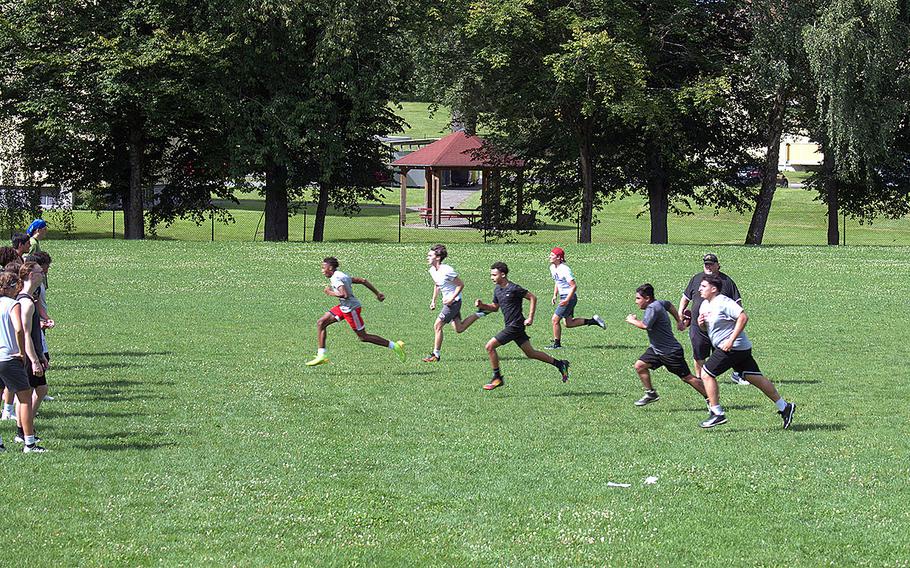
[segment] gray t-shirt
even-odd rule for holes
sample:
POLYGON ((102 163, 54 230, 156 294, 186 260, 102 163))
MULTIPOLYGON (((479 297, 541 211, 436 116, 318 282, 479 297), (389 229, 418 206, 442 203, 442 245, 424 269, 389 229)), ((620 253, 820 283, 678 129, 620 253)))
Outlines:
POLYGON ((645 308, 642 321, 647 327, 647 332, 649 340, 649 346, 659 355, 666 355, 683 349, 674 336, 668 310, 672 304, 665 300, 657 300, 652 302, 645 308))
MULTIPOLYGON (((727 296, 720 294, 710 301, 704 299, 700 308, 700 314, 704 314, 706 319, 707 332, 713 346, 717 348, 731 336, 739 316, 744 310, 740 305, 727 296)), ((732 347, 732 351, 743 351, 751 349, 752 345, 743 330, 735 340, 732 347)))

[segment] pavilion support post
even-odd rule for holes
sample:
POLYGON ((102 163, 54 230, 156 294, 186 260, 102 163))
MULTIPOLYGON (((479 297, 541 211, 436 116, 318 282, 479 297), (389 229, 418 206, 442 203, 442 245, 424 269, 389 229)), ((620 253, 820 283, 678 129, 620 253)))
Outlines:
POLYGON ((516 225, 520 228, 527 228, 526 225, 530 225, 529 220, 524 217, 524 200, 523 189, 524 181, 523 170, 519 169, 516 173, 516 225))
POLYGON ((400 170, 400 207, 399 211, 400 221, 400 225, 406 225, 406 214, 407 192, 407 181, 408 169, 403 167, 400 170))
POLYGON ((489 199, 489 169, 482 169, 481 172, 482 179, 481 180, 481 213, 482 223, 485 230, 489 227, 490 216, 489 199))
POLYGON ((501 171, 495 168, 492 172, 492 177, 490 185, 490 200, 492 216, 496 229, 501 229, 500 223, 502 221, 500 213, 501 205, 501 171))
POLYGON ((427 213, 431 212, 433 195, 432 190, 432 168, 424 168, 424 175, 425 179, 424 183, 425 197, 424 207, 427 209, 427 213))
POLYGON ((441 221, 441 198, 442 174, 441 170, 434 170, 434 174, 433 178, 434 182, 433 186, 434 192, 434 199, 433 197, 434 204, 433 213, 434 227, 438 227, 441 221))

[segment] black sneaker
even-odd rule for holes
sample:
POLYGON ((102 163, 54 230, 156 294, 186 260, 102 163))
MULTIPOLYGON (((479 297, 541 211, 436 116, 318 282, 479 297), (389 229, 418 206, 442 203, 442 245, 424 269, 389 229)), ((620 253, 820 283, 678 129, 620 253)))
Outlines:
POLYGON ((556 366, 562 376, 562 381, 567 382, 569 378, 569 368, 570 364, 568 360, 556 360, 556 366))
POLYGON ((783 428, 786 429, 790 427, 795 411, 795 404, 792 403, 788 403, 783 411, 778 411, 778 414, 782 416, 783 422, 783 428))
POLYGON ((706 429, 709 428, 726 423, 727 419, 725 414, 716 414, 712 413, 708 419, 700 423, 701 427, 706 429))
POLYGON ((554 340, 551 344, 544 347, 544 349, 549 350, 555 350, 563 348, 560 341, 556 340, 554 340))
POLYGON ((0 452, 6 451, 6 447, 1 442, 0 445, 0 452))
POLYGON ((644 406, 651 403, 658 401, 660 398, 657 392, 653 390, 649 391, 646 391, 643 397, 638 400, 634 403, 637 406, 644 406))
POLYGON ((731 375, 731 381, 735 384, 746 386, 744 385, 750 385, 751 383, 745 379, 741 373, 734 371, 731 375))

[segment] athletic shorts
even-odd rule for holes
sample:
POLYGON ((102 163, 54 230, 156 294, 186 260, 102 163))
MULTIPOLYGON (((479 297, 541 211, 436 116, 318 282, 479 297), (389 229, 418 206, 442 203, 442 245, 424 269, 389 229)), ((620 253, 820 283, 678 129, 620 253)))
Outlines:
POLYGON ((720 349, 716 349, 709 359, 705 363, 703 369, 712 377, 716 378, 731 368, 744 376, 753 375, 763 375, 752 355, 751 349, 726 352, 720 349))
POLYGON ((527 334, 524 328, 512 327, 504 329, 495 336, 495 338, 501 345, 505 345, 513 341, 520 347, 526 342, 530 341, 530 338, 527 334))
POLYGON ((31 388, 36 388, 42 386, 46 386, 47 382, 45 374, 40 375, 40 376, 33 374, 32 369, 31 360, 26 360, 24 364, 25 368, 31 388))
POLYGON ((663 366, 670 372, 681 378, 688 377, 691 373, 690 369, 685 359, 684 353, 682 349, 666 354, 657 354, 651 346, 638 359, 647 364, 653 369, 657 369, 663 366))
POLYGON ((456 300, 449 305, 443 304, 442 308, 438 317, 438 319, 442 321, 443 325, 452 322, 454 319, 462 317, 460 312, 462 304, 462 300, 456 300))
POLYGON ((13 392, 17 392, 31 389, 22 359, 15 358, 10 360, 0 361, 0 379, 5 387, 13 392))
POLYGON ((709 336, 693 321, 689 329, 689 333, 693 351, 693 359, 700 361, 707 360, 711 355, 714 349, 711 343, 709 336))
POLYGON ((361 314, 361 307, 358 307, 348 312, 344 312, 341 310, 341 306, 335 306, 329 311, 336 319, 336 321, 340 321, 343 319, 347 321, 352 329, 358 331, 365 329, 365 323, 361 314))
MULTIPOLYGON (((573 295, 572 299, 571 299, 567 305, 563 306, 557 304, 555 311, 555 315, 561 318, 565 318, 574 317, 574 310, 576 306, 578 299, 577 295, 573 295)), ((566 295, 559 295, 559 302, 563 301, 566 297, 566 295)))

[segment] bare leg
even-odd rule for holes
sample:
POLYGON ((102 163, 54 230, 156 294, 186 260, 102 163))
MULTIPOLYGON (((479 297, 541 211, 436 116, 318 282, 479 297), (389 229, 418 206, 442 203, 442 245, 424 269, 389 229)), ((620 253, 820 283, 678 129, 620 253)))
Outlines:
POLYGON ((498 369, 500 363, 496 349, 500 346, 500 343, 494 338, 488 341, 485 347, 486 351, 487 351, 490 362, 493 369, 498 369))
POLYGON ((362 330, 355 331, 360 341, 366 342, 388 348, 390 342, 382 337, 375 335, 370 334, 365 331, 365 329, 360 329, 362 330))
POLYGON ((650 372, 650 365, 641 360, 637 360, 634 365, 634 367, 645 390, 649 391, 653 390, 650 372))
POLYGON ((3 404, 12 404, 15 397, 15 393, 7 388, 3 388, 3 404))
POLYGON ((34 416, 31 403, 32 397, 32 389, 24 389, 15 393, 19 403, 17 410, 18 421, 26 436, 30 436, 34 435, 34 416))
MULTIPOLYGON (((443 321, 437 318, 434 324, 434 332, 435 336, 434 341, 434 351, 440 351, 443 340, 443 330, 444 326, 443 321)), ((457 325, 456 328, 457 331, 457 325)))
POLYGON ((336 318, 331 313, 325 313, 317 322, 317 328, 318 348, 324 349, 326 345, 327 334, 326 330, 329 325, 337 322, 336 318))
POLYGON ((33 411, 36 415, 40 406, 41 402, 48 391, 48 385, 42 385, 37 387, 33 390, 32 405, 33 411))
POLYGON ((690 374, 687 376, 680 379, 689 384, 693 388, 703 397, 707 397, 707 393, 705 387, 704 382, 700 379, 690 374))
POLYGON ((719 391, 717 381, 706 372, 701 372, 701 378, 705 391, 706 396, 708 397, 709 403, 712 407, 719 405, 719 391))
POLYGON ((744 377, 747 381, 760 390, 773 402, 782 399, 772 382, 762 375, 745 374, 744 377))
POLYGON ((566 317, 565 320, 565 326, 568 328, 572 328, 581 326, 585 325, 585 318, 566 317))
POLYGON ((561 327, 560 323, 562 318, 554 314, 551 321, 552 321, 553 337, 555 340, 560 341, 561 339, 561 327))
POLYGON ((530 341, 525 341, 520 347, 526 356, 531 359, 535 359, 552 365, 555 363, 555 359, 550 355, 534 349, 530 341))
POLYGON ((452 320, 452 324, 456 332, 457 333, 461 333, 467 330, 473 323, 479 319, 476 314, 473 314, 462 320, 459 316, 452 320))
POLYGON ((695 377, 702 377, 703 375, 702 371, 705 360, 695 359, 692 361, 694 362, 695 374, 694 372, 695 377))

